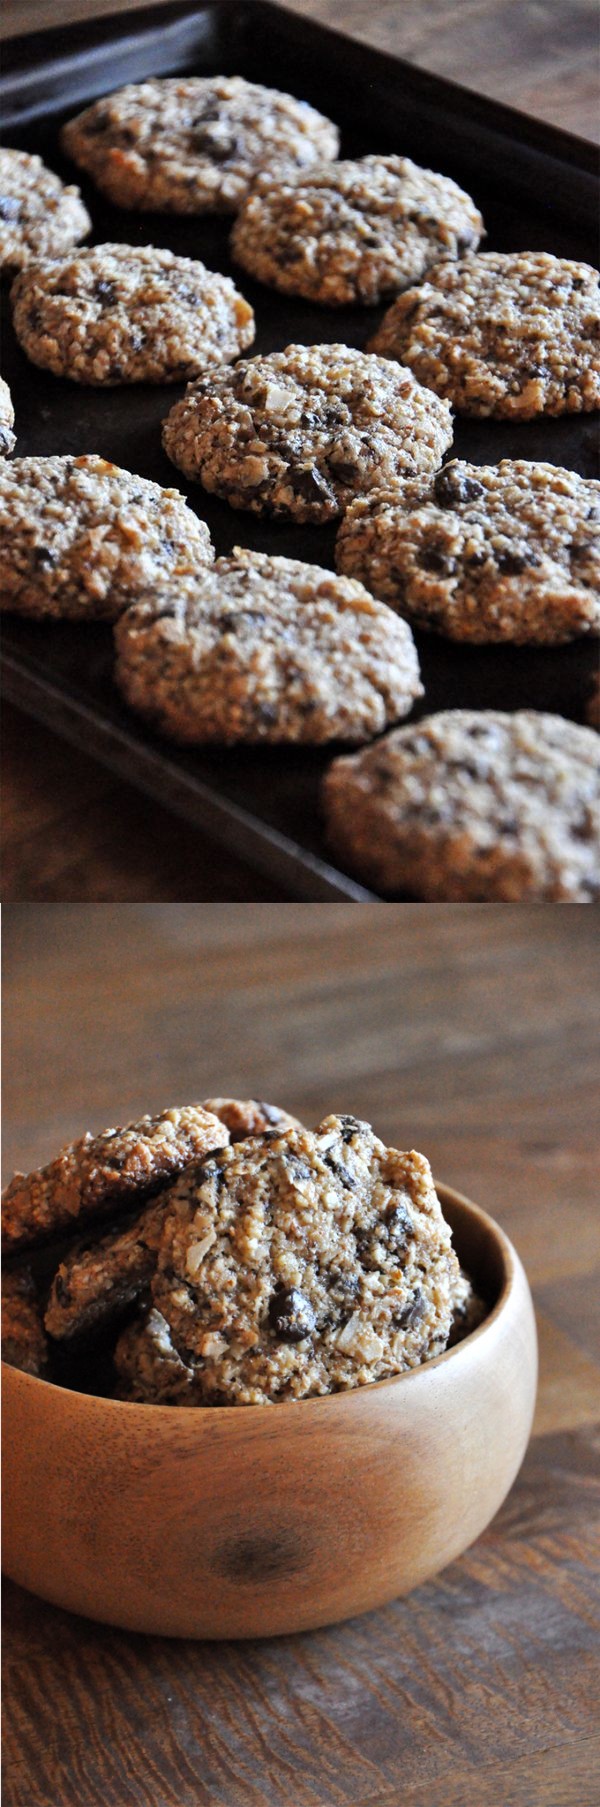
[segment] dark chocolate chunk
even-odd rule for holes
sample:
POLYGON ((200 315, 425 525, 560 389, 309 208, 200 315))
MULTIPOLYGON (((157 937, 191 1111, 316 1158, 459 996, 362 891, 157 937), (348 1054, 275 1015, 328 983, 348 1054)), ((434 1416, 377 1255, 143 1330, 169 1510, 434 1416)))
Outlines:
POLYGON ((540 560, 538 556, 527 548, 510 548, 504 551, 496 552, 495 557, 498 570, 504 574, 511 575, 517 575, 529 568, 539 566, 540 560))
POLYGON ((394 1314, 394 1323, 400 1328, 412 1328, 420 1319, 423 1315, 424 1301, 422 1291, 417 1288, 411 1301, 398 1313, 394 1314))
POLYGON ((296 494, 311 502, 335 502, 335 496, 330 486, 317 468, 312 469, 296 470, 290 473, 290 480, 296 494))
POLYGON ((414 1237, 415 1231, 413 1220, 407 1207, 400 1199, 389 1211, 386 1218, 390 1247, 395 1250, 403 1248, 410 1239, 414 1237))
POLYGON ((40 567, 52 567, 56 565, 57 561, 56 555, 48 548, 43 546, 39 546, 32 549, 32 555, 34 564, 40 567))
POLYGON ((436 475, 433 486, 435 499, 440 506, 445 507, 458 506, 475 500, 484 495, 484 486, 476 480, 467 476, 454 464, 449 464, 441 469, 436 475))
POLYGON ((435 546, 423 548, 418 555, 418 562, 421 568, 427 571, 448 577, 453 574, 456 568, 455 560, 447 553, 440 548, 435 546))
POLYGON ((117 294, 115 286, 113 282, 107 279, 98 279, 94 285, 94 297, 104 305, 113 305, 117 298, 117 294))
POLYGON ((301 1341, 312 1333, 316 1326, 315 1314, 310 1303, 297 1287, 287 1288, 282 1285, 277 1287, 270 1300, 268 1310, 269 1324, 276 1337, 281 1340, 293 1343, 301 1341))

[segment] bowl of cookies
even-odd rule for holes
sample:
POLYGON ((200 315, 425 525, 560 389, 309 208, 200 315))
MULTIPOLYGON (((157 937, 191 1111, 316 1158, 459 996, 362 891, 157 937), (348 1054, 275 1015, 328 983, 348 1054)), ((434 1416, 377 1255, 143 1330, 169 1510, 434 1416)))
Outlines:
POLYGON ((374 1608, 429 1579, 467 1548, 484 1529, 511 1487, 527 1446, 535 1400, 537 1361, 533 1310, 525 1272, 507 1236, 479 1207, 434 1180, 424 1154, 385 1146, 369 1125, 348 1114, 325 1116, 312 1131, 273 1104, 215 1098, 74 1141, 43 1169, 13 1177, 3 1196, 4 1566, 13 1580, 62 1607, 134 1631, 193 1638, 255 1638, 312 1629, 374 1608))

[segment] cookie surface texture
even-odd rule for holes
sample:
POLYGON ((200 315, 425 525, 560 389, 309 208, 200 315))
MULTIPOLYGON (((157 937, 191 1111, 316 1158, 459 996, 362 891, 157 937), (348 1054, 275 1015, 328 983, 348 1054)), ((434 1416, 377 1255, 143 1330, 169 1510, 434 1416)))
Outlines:
POLYGON ((451 179, 420 168, 407 158, 370 156, 358 160, 333 162, 286 181, 265 176, 256 183, 234 222, 231 240, 234 259, 254 277, 284 293, 299 295, 329 306, 377 303, 380 299, 420 280, 428 269, 437 262, 477 248, 484 222, 470 198, 451 179))
POLYGON ((219 559, 209 574, 182 579, 172 592, 158 588, 148 601, 128 610, 116 627, 116 679, 127 701, 165 734, 181 742, 251 743, 288 741, 315 744, 334 738, 356 742, 370 737, 409 712, 421 690, 417 657, 410 629, 357 584, 314 565, 236 549, 232 557, 219 559))
POLYGON ((412 623, 466 643, 512 641, 518 644, 560 644, 582 633, 600 631, 600 484, 553 465, 506 459, 495 466, 478 466, 457 460, 449 461, 435 477, 399 482, 394 492, 358 499, 348 509, 339 531, 336 549, 337 569, 358 579, 412 623))
POLYGON ((160 583, 176 583, 180 571, 201 570, 212 561, 213 551, 209 531, 176 489, 169 489, 137 476, 92 454, 79 457, 18 458, 0 467, 0 591, 2 608, 32 616, 79 619, 116 618, 123 610, 160 583))
POLYGON ((600 894, 600 749, 594 733, 559 716, 528 710, 509 715, 493 711, 451 710, 392 733, 360 754, 333 762, 323 784, 323 801, 330 844, 353 868, 384 893, 408 892, 424 901, 532 901, 593 903, 600 894))
POLYGON ((98 100, 62 128, 62 147, 112 201, 123 208, 181 213, 234 212, 243 200, 254 177, 262 168, 271 171, 280 164, 302 169, 338 154, 339 134, 334 124, 306 103, 277 90, 247 82, 242 77, 164 78, 130 85, 98 100))
POLYGON ((600 291, 598 274, 591 266, 539 252, 485 253, 438 265, 420 287, 407 290, 392 305, 370 344, 370 350, 410 365, 421 382, 452 401, 458 411, 470 415, 528 419, 539 415, 596 410, 600 405, 600 291))
POLYGON ((410 473, 437 469, 452 438, 450 405, 419 385, 409 371, 384 358, 373 357, 342 345, 291 345, 284 351, 241 361, 236 367, 207 375, 193 384, 164 421, 163 440, 168 456, 189 477, 199 479, 207 490, 226 499, 233 507, 317 524, 340 516, 352 498, 410 473))
POLYGON ((16 149, 0 147, 0 269, 7 272, 20 270, 33 260, 60 255, 87 236, 92 224, 77 187, 64 185, 58 176, 46 167, 39 157, 16 149))
POLYGON ((58 376, 93 386, 110 387, 132 383, 168 383, 185 381, 204 369, 236 357, 253 342, 255 329, 253 311, 230 279, 207 269, 201 262, 153 247, 105 243, 65 257, 31 264, 14 281, 11 294, 15 332, 30 361, 58 376))

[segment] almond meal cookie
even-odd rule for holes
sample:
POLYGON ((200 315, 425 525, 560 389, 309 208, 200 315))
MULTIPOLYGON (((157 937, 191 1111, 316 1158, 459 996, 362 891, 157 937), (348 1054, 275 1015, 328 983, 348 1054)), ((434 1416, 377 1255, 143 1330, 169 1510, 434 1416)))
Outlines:
POLYGON ((178 1356, 193 1371, 199 1397, 204 1405, 262 1404, 343 1390, 392 1376, 440 1353, 446 1345, 452 1318, 452 1290, 459 1268, 425 1157, 384 1147, 367 1125, 350 1116, 329 1116, 312 1132, 301 1130, 244 1141, 189 1171, 172 1189, 161 1240, 158 1270, 153 1284, 154 1304, 167 1321, 178 1356))
POLYGON ((1 147, 0 152, 0 270, 11 272, 21 269, 32 260, 60 255, 88 235, 93 225, 76 186, 64 186, 60 178, 47 168, 39 157, 20 150, 1 147))
POLYGON ((199 1105, 170 1108, 154 1116, 144 1116, 139 1122, 93 1135, 89 1132, 76 1142, 67 1145, 51 1163, 27 1175, 16 1173, 2 1195, 2 1246, 11 1253, 79 1229, 90 1220, 132 1210, 172 1181, 188 1163, 229 1142, 227 1127, 199 1105))
POLYGON ((585 632, 600 632, 600 484, 554 465, 505 459, 496 466, 477 466, 454 459, 434 476, 400 480, 393 491, 355 500, 341 522, 336 549, 337 569, 364 582, 371 591, 415 625, 429 628, 463 643, 512 641, 518 644, 559 644, 585 632))
POLYGON ((94 454, 77 457, 18 458, 0 468, 0 607, 31 616, 78 619, 113 618, 157 584, 178 582, 180 573, 203 569, 214 557, 208 526, 193 513, 180 493, 125 471, 94 454))
POLYGON ((384 894, 408 891, 422 901, 593 902, 600 894, 600 748, 593 732, 555 715, 527 710, 510 715, 494 711, 448 710, 393 733, 355 756, 334 761, 325 777, 323 794, 329 839, 339 856, 384 894))
POLYGON ((594 410, 600 406, 600 295, 598 274, 591 266, 539 252, 488 253, 439 264, 420 287, 407 290, 390 308, 370 343, 370 350, 411 366, 419 380, 467 415, 528 419, 537 415, 594 410))
POLYGON ((126 612, 116 629, 116 680, 128 703, 163 733, 183 743, 294 742, 317 744, 335 738, 350 741, 366 740, 409 713, 416 697, 422 694, 417 656, 410 628, 357 584, 314 565, 237 548, 231 557, 220 558, 209 572, 180 577, 176 586, 155 587, 153 594, 126 612))
POLYGON ((78 383, 108 387, 132 383, 171 383, 184 381, 209 366, 225 363, 250 345, 255 337, 254 312, 228 278, 207 269, 202 263, 155 247, 106 243, 60 258, 32 263, 15 280, 11 292, 15 333, 31 362, 78 383))
POLYGON ((203 1403, 196 1383, 194 1369, 184 1363, 174 1347, 168 1325, 160 1312, 153 1308, 129 1324, 119 1337, 114 1354, 114 1365, 120 1380, 114 1394, 116 1398, 132 1402, 188 1406, 203 1403))
POLYGON ((285 351, 243 360, 232 369, 210 372, 193 384, 171 411, 163 426, 163 441, 169 458, 191 478, 199 478, 205 489, 226 499, 233 507, 315 524, 339 517, 354 496, 394 482, 400 476, 437 468, 452 438, 450 406, 419 385, 408 370, 344 345, 290 345, 285 351))
POLYGON ((336 126, 311 106, 287 94, 234 76, 198 77, 183 76, 131 84, 95 102, 62 128, 62 146, 79 166, 91 174, 100 190, 119 206, 130 209, 164 211, 177 213, 236 212, 257 172, 289 164, 302 169, 337 155, 340 140, 336 126))
POLYGON ((421 168, 405 157, 368 156, 358 160, 329 163, 301 174, 274 180, 271 173, 258 179, 234 223, 230 244, 236 261, 255 277, 285 293, 297 295, 334 307, 356 303, 375 304, 383 297, 421 279, 431 265, 476 249, 484 230, 481 216, 469 197, 451 179, 421 168))
POLYGON ((3 1362, 35 1377, 45 1378, 48 1367, 48 1346, 45 1337, 35 1284, 29 1270, 23 1269, 12 1273, 3 1272, 1 1289, 2 1301, 1 1354, 3 1362))
POLYGON ((14 410, 10 390, 7 383, 0 376, 0 457, 4 457, 10 454, 14 448, 15 442, 15 435, 12 430, 14 425, 14 410))

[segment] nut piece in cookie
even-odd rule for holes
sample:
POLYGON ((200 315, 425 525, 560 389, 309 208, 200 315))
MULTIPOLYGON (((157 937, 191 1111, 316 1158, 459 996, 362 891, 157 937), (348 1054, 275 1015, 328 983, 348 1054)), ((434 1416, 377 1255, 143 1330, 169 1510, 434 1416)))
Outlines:
POLYGON ((301 1129, 303 1125, 279 1107, 270 1103, 253 1099, 244 1101, 230 1098, 216 1098, 203 1100, 203 1108, 218 1118, 227 1127, 232 1144, 249 1136, 256 1136, 276 1130, 282 1133, 290 1129, 301 1129))
POLYGON ((168 1325, 158 1310, 152 1309, 134 1321, 121 1333, 114 1354, 114 1364, 119 1380, 115 1395, 118 1399, 132 1402, 189 1406, 203 1403, 196 1384, 194 1369, 186 1365, 178 1355, 172 1341, 168 1325))
POLYGON ((338 517, 354 496, 394 483, 399 476, 437 469, 452 438, 450 406, 417 383, 409 370, 343 345, 289 345, 286 350, 241 361, 231 369, 208 373, 192 385, 163 422, 163 442, 169 458, 190 477, 199 479, 207 490, 225 498, 233 507, 317 524, 338 517))
POLYGON ((459 1268, 425 1157, 384 1147, 368 1125, 350 1116, 330 1116, 313 1131, 297 1130, 239 1142, 183 1176, 172 1189, 165 1217, 153 1290, 155 1305, 168 1322, 175 1347, 186 1366, 192 1367, 203 1404, 261 1404, 351 1388, 396 1374, 440 1353, 446 1345, 452 1317, 451 1295, 459 1268))
POLYGON ((551 464, 504 459, 496 466, 478 466, 455 459, 434 476, 399 481, 394 490, 355 500, 342 520, 336 547, 337 569, 358 579, 414 625, 433 630, 460 642, 512 642, 519 644, 559 644, 587 631, 600 631, 600 484, 551 464))
POLYGON ((402 156, 368 156, 358 160, 334 162, 275 180, 270 173, 258 179, 235 221, 230 241, 235 260, 256 278, 284 293, 299 295, 329 306, 376 303, 382 298, 420 280, 431 266, 446 258, 455 258, 468 250, 476 250, 484 229, 481 216, 469 197, 451 179, 421 168, 402 156))
POLYGON ((132 383, 179 383, 214 365, 233 359, 253 342, 255 331, 253 311, 229 278, 207 269, 203 263, 154 247, 104 243, 60 258, 32 263, 17 278, 10 291, 16 337, 33 363, 78 383, 109 387, 132 383))
POLYGON ((67 1145, 51 1163, 27 1175, 16 1173, 2 1195, 2 1245, 11 1252, 62 1236, 66 1231, 75 1233, 90 1220, 132 1210, 173 1181, 187 1165, 229 1142, 227 1127, 199 1105, 172 1108, 129 1125, 92 1135, 88 1133, 76 1142, 67 1145))
POLYGON ((35 259, 58 256, 87 236, 92 224, 77 187, 63 185, 59 177, 47 168, 39 157, 13 148, 0 148, 0 271, 17 271, 35 259))
POLYGON ((182 743, 321 743, 333 738, 353 742, 368 739, 410 712, 415 698, 422 693, 417 656, 410 628, 356 583, 315 565, 235 548, 233 556, 217 560, 210 572, 181 578, 176 589, 156 587, 152 597, 125 612, 116 628, 116 679, 128 703, 166 735, 182 743))
POLYGON ((590 903, 600 895, 600 749, 594 733, 558 716, 527 710, 510 715, 494 711, 449 710, 397 731, 357 755, 335 761, 325 776, 323 797, 329 840, 340 857, 384 894, 409 893, 424 901, 524 901, 590 903))
POLYGON ((14 410, 10 390, 7 383, 0 376, 0 457, 6 457, 11 453, 16 442, 13 430, 14 422, 14 410))
POLYGON ((528 419, 540 414, 589 411, 600 407, 600 291, 598 274, 591 266, 539 252, 486 253, 438 265, 419 287, 406 290, 388 311, 370 344, 370 350, 408 365, 420 380, 466 415, 528 419))
POLYGON ((182 572, 201 570, 213 560, 213 550, 208 526, 195 515, 179 492, 137 476, 94 455, 20 458, 0 466, 0 607, 30 616, 77 619, 113 618, 160 583, 177 583, 182 572))
POLYGON ((463 1340, 476 1329, 486 1316, 488 1308, 483 1300, 475 1291, 468 1275, 460 1268, 452 1289, 452 1322, 447 1347, 451 1348, 463 1340))
POLYGON ((8 1364, 36 1377, 45 1378, 48 1366, 48 1349, 34 1282, 29 1270, 24 1269, 18 1272, 2 1273, 2 1321, 1 1344, 2 1360, 8 1364))
POLYGON ((333 123, 306 103, 284 93, 234 77, 202 77, 186 76, 133 83, 96 101, 63 127, 61 139, 64 150, 92 176, 100 190, 122 208, 192 214, 236 211, 258 171, 272 172, 281 164, 302 169, 337 155, 340 137, 333 123))
POLYGON ((155 1267, 165 1207, 161 1197, 157 1203, 149 1206, 126 1231, 110 1234, 92 1243, 77 1244, 62 1260, 53 1281, 44 1320, 47 1332, 58 1341, 92 1333, 138 1298, 148 1288, 155 1267))

